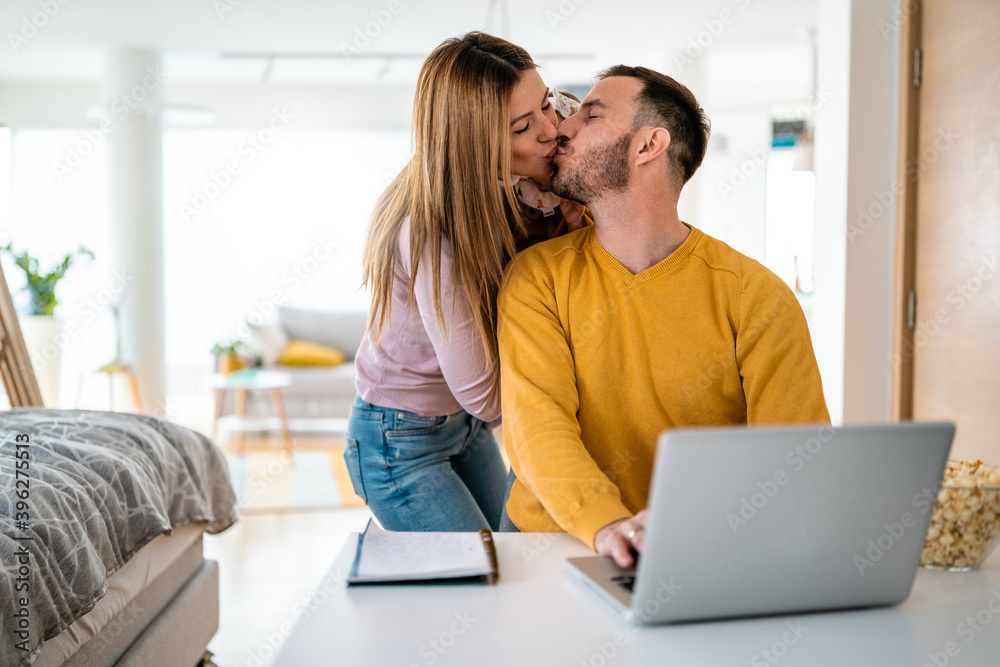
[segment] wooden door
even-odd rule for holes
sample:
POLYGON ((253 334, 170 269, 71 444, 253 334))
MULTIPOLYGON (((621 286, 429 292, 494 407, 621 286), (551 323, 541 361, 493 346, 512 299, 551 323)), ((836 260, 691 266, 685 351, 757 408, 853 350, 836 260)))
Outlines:
POLYGON ((913 89, 902 96, 903 110, 901 178, 909 184, 909 197, 901 197, 901 240, 904 246, 898 270, 903 280, 898 294, 897 361, 912 365, 900 375, 897 417, 919 420, 948 419, 959 425, 951 458, 977 459, 1000 466, 1000 3, 996 0, 929 0, 920 3, 909 32, 903 30, 904 83, 913 89), (908 50, 914 45, 921 51, 915 62, 908 50), (907 370, 913 382, 907 397, 907 370))

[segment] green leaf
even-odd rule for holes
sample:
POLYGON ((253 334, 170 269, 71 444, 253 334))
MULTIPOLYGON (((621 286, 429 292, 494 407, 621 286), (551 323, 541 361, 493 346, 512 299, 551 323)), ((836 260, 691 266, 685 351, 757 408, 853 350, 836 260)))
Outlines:
POLYGON ((58 302, 55 291, 57 285, 78 258, 88 257, 93 261, 94 255, 90 250, 81 245, 74 251, 68 254, 50 271, 42 273, 38 259, 32 256, 26 251, 15 251, 11 242, 4 246, 0 247, 0 253, 6 253, 12 258, 16 266, 24 272, 26 279, 26 285, 25 289, 29 295, 29 315, 53 315, 58 302))

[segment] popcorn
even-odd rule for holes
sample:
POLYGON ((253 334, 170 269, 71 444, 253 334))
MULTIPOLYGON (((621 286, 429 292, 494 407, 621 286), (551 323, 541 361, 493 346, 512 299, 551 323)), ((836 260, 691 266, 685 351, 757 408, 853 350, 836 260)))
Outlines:
POLYGON ((921 564, 944 568, 971 569, 979 566, 991 552, 1000 538, 1000 468, 977 462, 948 461, 921 557, 921 564))

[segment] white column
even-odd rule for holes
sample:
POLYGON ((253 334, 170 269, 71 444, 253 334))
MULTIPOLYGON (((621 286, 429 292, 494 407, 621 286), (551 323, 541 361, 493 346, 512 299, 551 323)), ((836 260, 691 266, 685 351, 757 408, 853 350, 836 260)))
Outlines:
POLYGON ((816 178, 815 203, 815 287, 813 300, 811 333, 830 414, 834 424, 843 422, 844 413, 844 345, 845 277, 850 75, 851 15, 850 4, 839 0, 820 0, 817 35, 817 88, 829 96, 828 101, 818 107, 815 116, 814 165, 816 178))
POLYGON ((109 228, 112 269, 120 272, 128 280, 122 311, 122 361, 131 365, 138 376, 144 411, 155 414, 162 413, 165 398, 164 291, 162 162, 162 116, 164 104, 164 77, 159 56, 155 52, 128 50, 108 53, 104 91, 106 117, 102 122, 112 124, 107 145, 109 228))
POLYGON ((891 351, 893 316, 892 310, 895 201, 890 191, 895 175, 897 130, 898 30, 892 30, 894 0, 820 0, 818 28, 819 86, 830 93, 830 101, 817 110, 815 153, 816 179, 816 288, 814 300, 814 344, 833 421, 850 423, 888 421, 891 417, 891 351), (878 214, 865 218, 862 214, 868 210, 878 214))
POLYGON ((895 244, 896 177, 898 125, 899 55, 898 0, 851 0, 850 126, 847 192, 847 244, 845 275, 845 305, 844 421, 850 423, 891 421, 893 307, 895 244))

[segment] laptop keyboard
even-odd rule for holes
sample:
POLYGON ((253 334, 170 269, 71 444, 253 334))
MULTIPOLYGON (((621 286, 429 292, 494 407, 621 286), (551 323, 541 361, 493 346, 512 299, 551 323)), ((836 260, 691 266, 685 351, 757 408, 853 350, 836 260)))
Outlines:
POLYGON ((621 575, 623 576, 612 577, 612 581, 620 587, 629 593, 633 593, 635 577, 634 575, 621 575))

